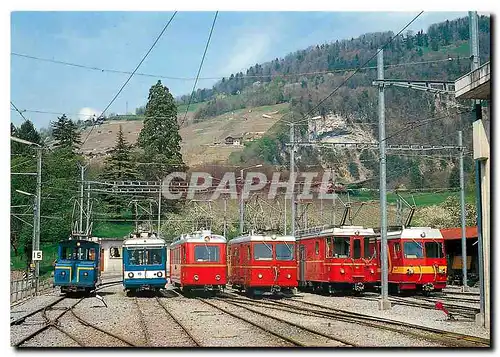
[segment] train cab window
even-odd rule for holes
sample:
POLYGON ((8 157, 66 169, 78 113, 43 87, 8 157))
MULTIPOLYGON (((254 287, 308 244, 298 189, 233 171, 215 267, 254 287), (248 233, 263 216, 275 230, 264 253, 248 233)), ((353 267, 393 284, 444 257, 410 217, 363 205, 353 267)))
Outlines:
POLYGON ((350 253, 350 243, 349 238, 343 238, 337 237, 339 238, 334 238, 334 253, 333 257, 338 258, 345 258, 349 257, 350 253))
POLYGON ((89 260, 95 260, 96 256, 96 252, 94 248, 90 248, 92 249, 89 249, 89 260))
POLYGON ((253 249, 254 257, 255 260, 272 260, 273 258, 273 254, 272 245, 270 245, 266 243, 258 243, 253 245, 253 249))
POLYGON ((404 242, 404 257, 407 258, 422 258, 423 256, 423 248, 421 243, 414 241, 410 242, 404 242))
POLYGON ((354 259, 358 259, 361 258, 361 243, 360 239, 354 239, 353 256, 354 259))
POLYGON ((210 246, 205 244, 203 245, 196 245, 194 250, 195 260, 197 262, 218 262, 219 260, 219 247, 217 246, 210 246))
POLYGON ((442 258, 443 254, 442 243, 438 242, 425 242, 425 256, 428 258, 442 258))
POLYGON ((251 257, 250 250, 250 246, 247 246, 247 261, 250 261, 251 257))
POLYGON ((317 240, 315 243, 315 254, 318 255, 319 253, 319 243, 317 240))
POLYGON ((326 242, 325 249, 326 254, 324 255, 328 258, 331 258, 333 254, 332 239, 331 237, 327 237, 325 241, 326 242))
POLYGON ((276 260, 285 261, 289 261, 294 259, 294 245, 290 243, 280 243, 276 244, 276 260))
POLYGON ((121 256, 120 249, 116 247, 111 247, 110 250, 110 258, 121 258, 121 256))
POLYGON ((365 237, 363 240, 364 248, 364 258, 371 258, 373 256, 373 252, 370 251, 370 242, 369 238, 365 237))
POLYGON ((151 265, 155 265, 162 264, 162 249, 148 249, 147 251, 146 249, 147 260, 147 264, 151 265))

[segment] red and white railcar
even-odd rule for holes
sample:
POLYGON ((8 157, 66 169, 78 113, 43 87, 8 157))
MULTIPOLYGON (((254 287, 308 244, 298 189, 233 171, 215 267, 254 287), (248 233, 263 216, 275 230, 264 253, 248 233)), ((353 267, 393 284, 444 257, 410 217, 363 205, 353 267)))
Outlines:
POLYGON ((174 286, 179 287, 184 291, 196 290, 200 289, 207 290, 219 291, 223 289, 227 282, 226 240, 223 236, 214 234, 209 230, 203 230, 188 234, 184 234, 174 240, 170 245, 170 278, 171 282, 174 286))
POLYGON ((361 226, 324 226, 296 231, 299 287, 308 288, 329 293, 336 291, 345 290, 363 291, 367 287, 374 287, 377 282, 379 265, 373 243, 370 247, 370 238, 374 239, 376 234, 372 228, 365 228, 361 226))
POLYGON ((297 266, 295 258, 295 238, 291 236, 268 235, 253 233, 241 236, 233 239, 228 242, 228 279, 233 288, 240 290, 245 290, 248 295, 261 294, 265 292, 277 292, 292 293, 297 286, 297 266))
MULTIPOLYGON (((389 288, 391 292, 401 293, 403 291, 420 291, 427 293, 434 291, 440 291, 446 286, 447 278, 447 264, 444 247, 444 239, 439 229, 435 229, 428 227, 413 227, 387 233, 387 237, 388 245, 388 278, 389 288)), ((380 251, 380 237, 377 237, 377 250, 380 251)))

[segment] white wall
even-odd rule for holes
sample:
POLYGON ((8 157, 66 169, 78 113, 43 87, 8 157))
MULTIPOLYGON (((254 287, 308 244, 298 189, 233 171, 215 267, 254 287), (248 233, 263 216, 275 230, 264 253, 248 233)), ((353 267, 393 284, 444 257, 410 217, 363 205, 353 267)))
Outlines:
POLYGON ((123 240, 101 240, 101 247, 104 251, 104 272, 120 273, 121 275, 122 269, 122 248, 123 240), (120 256, 119 258, 110 258, 110 248, 115 247, 119 248, 120 256))

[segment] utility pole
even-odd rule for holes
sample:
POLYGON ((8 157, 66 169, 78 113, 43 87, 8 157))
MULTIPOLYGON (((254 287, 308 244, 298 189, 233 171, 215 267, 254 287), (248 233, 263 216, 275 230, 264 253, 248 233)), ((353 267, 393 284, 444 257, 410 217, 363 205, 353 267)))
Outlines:
MULTIPOLYGON (((41 192, 41 181, 42 159, 42 147, 37 147, 37 181, 35 203, 36 210, 35 217, 35 223, 34 227, 35 237, 35 241, 33 246, 33 250, 40 250, 40 230, 41 192)), ((39 287, 39 259, 35 263, 35 273, 36 281, 35 290, 35 294, 37 294, 39 287)))
POLYGON ((295 193, 295 147, 296 149, 295 142, 295 130, 294 123, 290 123, 290 142, 292 143, 290 157, 290 175, 292 180, 294 180, 292 187, 291 206, 291 230, 292 236, 295 236, 296 222, 296 216, 295 193))
POLYGON ((87 238, 90 238, 91 234, 90 229, 90 225, 91 209, 91 205, 90 196, 91 192, 90 187, 90 183, 88 183, 87 186, 87 199, 86 218, 86 228, 85 232, 87 236, 87 238))
POLYGON ((287 212, 286 205, 287 207, 286 197, 286 193, 284 196, 284 235, 288 234, 287 233, 287 212))
MULTIPOLYGON (((463 150, 460 150, 459 160, 460 172, 460 192, 461 224, 461 228, 462 262, 462 289, 464 292, 468 290, 467 287, 467 263, 466 240, 466 217, 465 208, 464 169, 464 154, 463 150)), ((462 131, 458 131, 458 145, 463 146, 462 131)))
POLYGON ((227 240, 227 197, 224 197, 224 216, 223 231, 223 235, 227 240))
POLYGON ((244 206, 243 195, 244 181, 243 177, 244 171, 242 168, 240 171, 240 179, 241 183, 240 190, 240 203, 239 201, 240 207, 240 224, 239 231, 240 229, 240 234, 243 234, 244 224, 244 206))
MULTIPOLYGON (((392 308, 388 296, 388 268, 387 235, 387 213, 386 190, 386 161, 385 108, 384 83, 383 82, 378 85, 379 99, 379 144, 380 166, 380 204, 381 226, 381 299, 379 302, 379 308, 382 310, 386 310, 392 308)), ((377 55, 377 79, 380 81, 384 81, 383 49, 380 49, 377 55)))
POLYGON ((162 196, 162 191, 163 181, 159 179, 160 183, 158 197, 158 220, 157 237, 159 238, 160 231, 161 225, 161 214, 162 196))
MULTIPOLYGON (((482 166, 480 160, 475 160, 476 182, 476 189, 477 201, 476 199, 477 211, 478 249, 478 257, 480 289, 480 312, 478 317, 483 326, 487 326, 487 319, 489 322, 489 302, 486 307, 486 300, 489 300, 489 266, 485 266, 485 257, 489 257, 489 241, 485 245, 483 241, 484 238, 482 230, 482 194, 481 190, 482 166), (488 293, 488 299, 485 298, 488 293)), ((479 50, 478 21, 477 12, 470 10, 469 15, 470 41, 471 55, 471 71, 478 69, 480 65, 479 50)), ((475 108, 475 117, 476 121, 482 119, 481 100, 474 100, 473 104, 475 108)), ((485 239, 489 239, 488 235, 485 239)), ((489 259, 486 260, 489 264, 489 259)))
POLYGON ((81 178, 80 185, 80 206, 79 227, 79 233, 80 239, 83 235, 83 214, 84 208, 83 210, 84 204, 84 174, 85 170, 88 165, 79 165, 80 167, 80 180, 81 178))

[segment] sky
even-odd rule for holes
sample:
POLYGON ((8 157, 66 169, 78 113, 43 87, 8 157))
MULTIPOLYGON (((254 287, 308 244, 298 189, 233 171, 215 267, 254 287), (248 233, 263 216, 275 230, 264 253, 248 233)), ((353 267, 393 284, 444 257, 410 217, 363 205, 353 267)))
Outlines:
MULTIPOLYGON (((50 122, 57 119, 57 115, 28 112, 39 111, 66 113, 72 119, 84 119, 89 115, 102 112, 128 78, 128 74, 103 72, 20 57, 13 53, 107 69, 132 72, 139 63, 174 12, 18 12, 11 12, 10 99, 38 127, 48 127, 50 122)), ((365 33, 390 30, 397 34, 419 11, 409 12, 235 12, 221 11, 218 15, 200 77, 220 78, 245 69, 252 65, 283 57, 288 53, 318 44, 356 37, 365 33)), ((160 78, 175 97, 189 93, 192 89, 213 20, 216 12, 197 12, 179 11, 137 72, 169 77, 188 78, 183 80, 140 76, 133 77, 106 113, 133 113, 136 108, 146 104, 149 88, 160 78)), ((467 12, 425 12, 408 28, 414 31, 425 30, 434 23, 466 16, 467 12)), ((210 88, 217 79, 200 79, 196 88, 210 88)), ((17 112, 11 110, 11 121, 18 126, 23 120, 17 112)))

